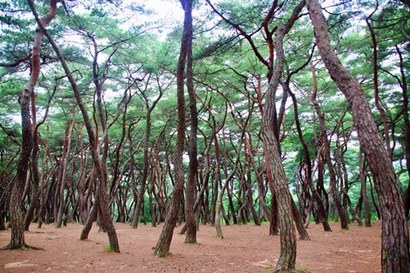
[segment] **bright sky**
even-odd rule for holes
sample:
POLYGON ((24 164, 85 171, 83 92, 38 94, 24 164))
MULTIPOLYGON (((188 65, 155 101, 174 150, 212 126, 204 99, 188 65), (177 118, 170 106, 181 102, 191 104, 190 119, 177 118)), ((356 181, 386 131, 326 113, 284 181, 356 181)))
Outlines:
POLYGON ((184 13, 179 0, 151 0, 147 1, 141 0, 126 0, 124 5, 129 5, 138 6, 142 7, 147 10, 151 10, 155 12, 155 14, 141 15, 140 12, 137 16, 131 16, 132 20, 137 20, 137 23, 146 22, 151 22, 160 20, 169 25, 175 25, 181 23, 183 19, 184 13))
POLYGON ((144 6, 148 7, 147 8, 155 10, 159 15, 169 19, 183 18, 183 11, 180 2, 177 0, 151 0, 147 1, 142 1, 144 6))

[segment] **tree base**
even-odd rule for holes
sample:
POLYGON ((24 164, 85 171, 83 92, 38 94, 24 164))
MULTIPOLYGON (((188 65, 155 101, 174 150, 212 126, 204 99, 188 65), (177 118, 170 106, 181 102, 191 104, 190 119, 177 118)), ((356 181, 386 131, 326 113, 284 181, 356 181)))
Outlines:
POLYGON ((2 248, 0 248, 0 250, 43 250, 45 249, 41 248, 24 244, 24 245, 17 247, 10 245, 8 245, 2 248))
POLYGON ((278 268, 274 268, 272 272, 273 273, 307 273, 310 271, 303 270, 301 271, 294 269, 289 270, 289 269, 278 268))
POLYGON ((185 239, 184 243, 189 244, 195 244, 197 243, 196 238, 188 237, 188 235, 185 239))
POLYGON ((162 249, 155 249, 154 252, 154 256, 156 256, 158 258, 165 258, 171 256, 172 254, 167 251, 166 251, 162 249))

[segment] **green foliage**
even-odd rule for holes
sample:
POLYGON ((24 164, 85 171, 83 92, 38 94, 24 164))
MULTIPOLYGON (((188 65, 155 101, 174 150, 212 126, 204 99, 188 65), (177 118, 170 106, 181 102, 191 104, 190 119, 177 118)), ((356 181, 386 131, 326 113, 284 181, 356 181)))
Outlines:
POLYGON ((114 251, 112 247, 110 246, 112 245, 105 245, 103 248, 104 251, 110 253, 114 253, 114 251))

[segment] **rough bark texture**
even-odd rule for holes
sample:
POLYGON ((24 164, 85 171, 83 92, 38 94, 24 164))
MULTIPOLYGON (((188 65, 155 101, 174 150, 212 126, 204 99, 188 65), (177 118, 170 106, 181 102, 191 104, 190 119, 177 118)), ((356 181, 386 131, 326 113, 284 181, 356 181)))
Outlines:
POLYGON ((184 90, 184 72, 189 42, 192 31, 192 0, 181 0, 181 3, 184 9, 184 30, 182 38, 177 70, 177 100, 178 116, 176 148, 175 147, 174 158, 175 182, 171 202, 163 228, 153 254, 158 257, 164 257, 168 255, 173 235, 173 232, 178 218, 178 214, 183 195, 184 181, 184 174, 182 157, 183 153, 185 133, 185 113, 184 90))
POLYGON ((265 158, 268 180, 271 184, 278 202, 278 215, 280 235, 281 254, 274 271, 291 270, 295 268, 296 258, 296 233, 293 218, 292 219, 291 196, 287 185, 287 181, 279 152, 273 121, 275 102, 274 94, 278 87, 284 59, 283 46, 283 38, 285 34, 285 27, 279 24, 276 40, 277 59, 276 63, 275 72, 269 83, 269 88, 266 94, 266 99, 263 117, 263 134, 265 158))
POLYGON ((305 0, 301 0, 294 9, 286 24, 279 23, 277 27, 275 40, 276 56, 276 62, 272 77, 270 79, 268 89, 266 93, 265 106, 263 113, 263 131, 264 151, 266 168, 268 180, 277 199, 281 249, 280 257, 274 269, 274 272, 286 271, 295 269, 296 257, 296 232, 294 222, 292 215, 292 198, 287 185, 287 181, 281 159, 280 155, 278 139, 275 135, 275 125, 274 120, 276 116, 275 95, 279 85, 284 61, 283 38, 289 31, 298 17, 305 4, 305 0))
MULTIPOLYGON (((32 132, 33 131, 30 114, 30 103, 31 97, 34 91, 34 87, 38 80, 40 72, 40 54, 41 42, 43 35, 43 31, 37 27, 32 52, 32 69, 30 78, 21 94, 20 100, 22 124, 22 138, 20 155, 17 166, 17 178, 16 182, 13 186, 10 199, 10 209, 11 239, 7 248, 12 249, 17 249, 27 247, 24 238, 24 215, 21 207, 22 195, 27 177, 29 162, 33 145, 32 132)), ((50 9, 47 15, 38 20, 42 25, 46 25, 55 17, 57 2, 56 0, 50 0, 50 9)))
POLYGON ((98 211, 103 229, 107 231, 111 251, 120 252, 119 247, 118 240, 114 226, 108 210, 108 201, 105 193, 106 185, 106 180, 99 156, 98 151, 98 139, 92 125, 91 121, 84 103, 83 102, 80 91, 68 65, 54 40, 45 28, 44 24, 40 20, 34 6, 32 0, 28 0, 29 4, 33 14, 41 30, 47 38, 61 63, 62 66, 74 92, 75 98, 82 114, 84 122, 87 132, 90 145, 90 149, 96 174, 97 180, 98 180, 96 192, 96 199, 95 203, 99 205, 98 211))
POLYGON ((188 41, 187 64, 187 89, 189 96, 189 103, 191 127, 189 142, 189 165, 188 178, 186 187, 185 214, 187 228, 186 233, 185 243, 196 243, 197 239, 196 238, 197 228, 194 207, 195 206, 198 165, 197 152, 198 116, 196 102, 196 93, 194 88, 193 77, 192 37, 193 36, 192 27, 189 28, 190 34, 190 38, 188 41))
POLYGON ((379 201, 382 221, 382 239, 381 254, 382 272, 410 272, 409 240, 408 227, 406 222, 401 194, 388 153, 385 148, 382 138, 372 115, 371 110, 360 85, 351 75, 340 62, 331 46, 329 36, 327 24, 320 5, 317 0, 307 0, 307 5, 314 29, 320 54, 329 73, 332 78, 343 93, 351 107, 351 111, 354 119, 354 125, 357 131, 359 140, 373 176, 375 186, 379 201))
POLYGON ((29 226, 33 218, 35 209, 37 209, 39 204, 39 186, 40 174, 38 166, 38 162, 39 142, 39 137, 37 124, 36 117, 35 94, 33 91, 31 94, 31 104, 32 126, 33 127, 32 134, 32 141, 31 162, 31 166, 32 192, 30 197, 31 201, 26 213, 24 223, 25 230, 27 231, 29 230, 29 226))

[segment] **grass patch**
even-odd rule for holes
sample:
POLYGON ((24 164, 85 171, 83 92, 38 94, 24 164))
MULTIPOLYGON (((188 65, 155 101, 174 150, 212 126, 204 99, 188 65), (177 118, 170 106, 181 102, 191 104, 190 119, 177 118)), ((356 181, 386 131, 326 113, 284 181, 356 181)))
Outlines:
POLYGON ((109 245, 105 245, 104 247, 103 245, 103 249, 105 252, 114 253, 114 252, 113 248, 109 245))

